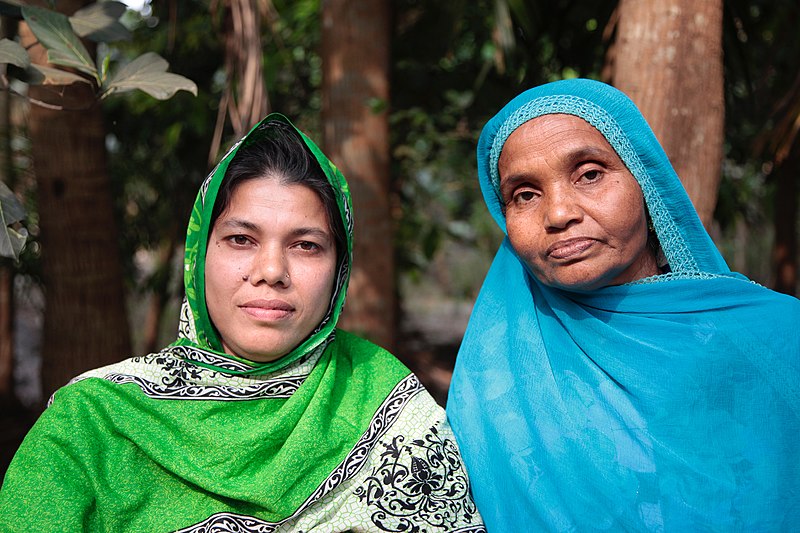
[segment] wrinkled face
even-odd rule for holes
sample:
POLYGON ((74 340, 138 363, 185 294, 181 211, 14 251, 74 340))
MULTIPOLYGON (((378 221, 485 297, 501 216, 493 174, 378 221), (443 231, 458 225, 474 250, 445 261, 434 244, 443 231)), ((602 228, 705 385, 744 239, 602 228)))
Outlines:
POLYGON ((258 362, 273 361, 288 353, 306 338, 327 314, 334 285, 337 257, 335 243, 322 202, 313 190, 302 185, 284 184, 273 178, 244 180, 233 192, 229 206, 215 222, 208 244, 205 272, 206 303, 211 320, 219 332, 225 352, 258 362))
POLYGON ((511 244, 539 281, 549 286, 573 290, 592 290, 611 285, 617 285, 658 274, 655 256, 647 245, 647 225, 643 198, 640 186, 602 134, 583 119, 570 115, 556 114, 538 117, 523 124, 509 136, 502 150, 498 164, 501 194, 506 211, 507 231, 511 244))

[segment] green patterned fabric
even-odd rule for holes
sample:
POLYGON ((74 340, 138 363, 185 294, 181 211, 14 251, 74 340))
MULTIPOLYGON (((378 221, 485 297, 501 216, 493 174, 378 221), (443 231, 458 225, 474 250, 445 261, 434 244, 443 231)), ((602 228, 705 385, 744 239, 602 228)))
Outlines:
POLYGON ((296 349, 273 363, 255 363, 225 354, 205 306, 203 266, 210 218, 219 185, 240 146, 258 139, 264 122, 275 120, 290 124, 284 116, 270 115, 229 151, 201 187, 188 226, 185 261, 186 298, 182 308, 178 340, 161 351, 87 372, 60 389, 22 444, 9 469, 0 492, 0 531, 475 531, 483 531, 457 447, 442 410, 405 366, 382 348, 334 327, 344 302, 352 252, 352 222, 349 193, 343 177, 311 141, 298 132, 319 163, 335 192, 347 235, 347 253, 343 254, 327 317, 296 349))

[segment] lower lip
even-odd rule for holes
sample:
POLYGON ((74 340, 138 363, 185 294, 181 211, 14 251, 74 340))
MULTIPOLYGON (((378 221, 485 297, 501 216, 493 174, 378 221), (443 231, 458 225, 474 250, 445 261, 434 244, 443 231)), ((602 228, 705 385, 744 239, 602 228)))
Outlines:
POLYGON ((575 259, 588 249, 593 246, 594 241, 590 239, 589 239, 572 242, 564 246, 559 247, 549 253, 549 257, 553 259, 564 260, 575 259))
POLYGON ((246 314, 255 319, 261 321, 278 321, 288 319, 293 313, 293 311, 255 307, 240 307, 246 314))

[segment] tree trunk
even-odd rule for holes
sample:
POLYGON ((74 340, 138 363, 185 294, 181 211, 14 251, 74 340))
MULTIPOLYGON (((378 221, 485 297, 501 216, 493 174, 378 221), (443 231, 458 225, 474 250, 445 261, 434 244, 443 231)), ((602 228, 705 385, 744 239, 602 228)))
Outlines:
POLYGON ((347 305, 341 322, 342 326, 364 336, 389 349, 393 349, 396 321, 395 268, 393 250, 393 225, 390 209, 389 141, 387 104, 389 100, 389 3, 385 0, 323 0, 321 50, 323 66, 322 101, 323 139, 326 152, 348 179, 353 196, 355 225, 354 265, 347 305))
POLYGON ((775 277, 774 290, 792 295, 796 295, 798 280, 798 242, 797 235, 798 199, 798 172, 800 172, 800 136, 795 141, 788 156, 777 170, 776 180, 774 222, 775 232, 775 242, 773 252, 773 260, 775 277))
POLYGON ((0 405, 7 405, 14 399, 13 374, 14 362, 13 342, 13 268, 5 263, 0 263, 0 405))
MULTIPOLYGON (((15 399, 14 388, 14 281, 15 270, 10 260, 0 258, 0 403, 8 405, 15 399)), ((15 171, 11 143, 13 131, 11 113, 12 100, 8 91, 0 91, 0 180, 8 186, 10 190, 15 190, 15 171)), ((14 39, 17 27, 16 21, 6 17, 0 17, 0 36, 5 39, 14 39)), ((1 68, 4 76, 8 66, 4 64, 1 68)))
MULTIPOLYGON (((42 264, 46 298, 42 355, 42 390, 46 397, 74 376, 88 369, 117 361, 130 353, 130 343, 117 232, 107 171, 103 117, 91 91, 83 83, 64 88, 30 87, 30 94, 33 98, 61 105, 71 110, 54 110, 31 105, 29 128, 37 185, 42 251, 42 264)), ((69 15, 84 4, 79 1, 69 0, 58 3, 59 10, 69 15)), ((34 62, 46 64, 46 53, 37 43, 31 50, 34 62)), ((24 44, 29 46, 36 40, 24 24, 19 28, 24 44)))
POLYGON ((723 8, 721 0, 665 0, 650 2, 635 0, 620 0, 612 83, 631 97, 648 121, 677 171, 706 228, 710 227, 717 198, 723 153, 724 104, 722 54, 722 18, 723 8))

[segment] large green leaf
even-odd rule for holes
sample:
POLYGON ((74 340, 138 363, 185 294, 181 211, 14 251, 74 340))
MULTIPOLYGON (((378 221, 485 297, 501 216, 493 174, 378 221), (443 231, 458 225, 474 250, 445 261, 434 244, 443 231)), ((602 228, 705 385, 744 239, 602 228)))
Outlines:
POLYGON ((102 1, 93 3, 75 12, 69 19, 72 27, 77 35, 87 38, 96 42, 111 42, 131 39, 131 33, 119 20, 126 10, 125 3, 114 1, 102 1))
POLYGON ((71 72, 41 65, 32 64, 25 70, 25 77, 24 81, 32 85, 70 85, 74 83, 92 83, 89 79, 71 72))
POLYGON ((195 83, 182 76, 167 72, 169 65, 167 61, 156 53, 148 52, 138 57, 117 72, 108 82, 103 91, 102 99, 115 92, 125 92, 138 89, 159 100, 165 100, 170 98, 179 90, 185 90, 197 96, 197 87, 195 83))
POLYGON ((67 16, 47 9, 27 5, 22 7, 23 17, 38 40, 48 51, 48 61, 56 65, 70 67, 86 73, 98 80, 98 74, 90 55, 73 30, 67 16))
POLYGON ((20 221, 25 217, 25 211, 21 204, 14 194, 4 183, 0 182, 0 257, 5 257, 17 259, 24 246, 27 236, 27 232, 23 229, 18 231, 8 226, 20 221))
POLYGON ((0 42, 0 63, 12 64, 21 68, 27 68, 30 64, 30 57, 23 47, 16 42, 8 39, 2 39, 0 42))

